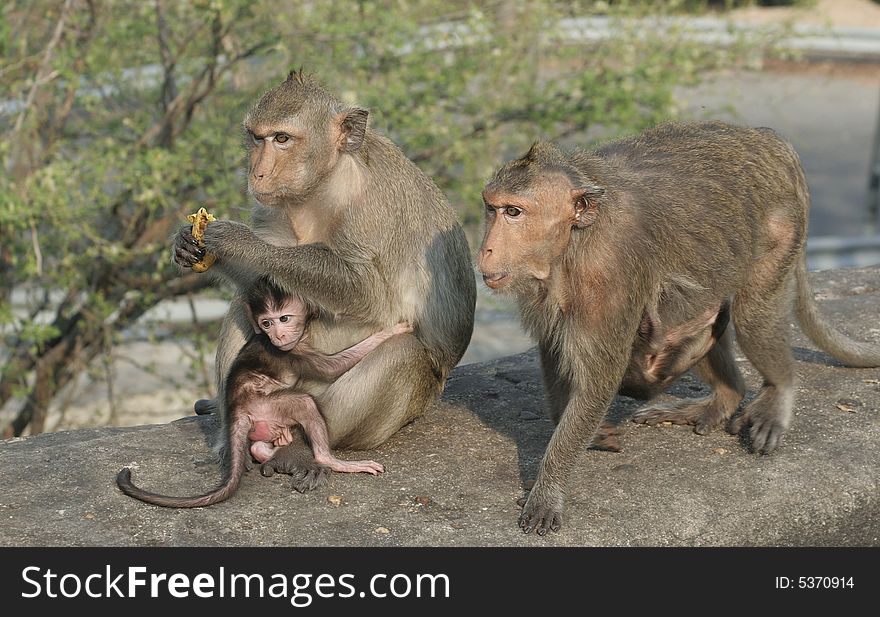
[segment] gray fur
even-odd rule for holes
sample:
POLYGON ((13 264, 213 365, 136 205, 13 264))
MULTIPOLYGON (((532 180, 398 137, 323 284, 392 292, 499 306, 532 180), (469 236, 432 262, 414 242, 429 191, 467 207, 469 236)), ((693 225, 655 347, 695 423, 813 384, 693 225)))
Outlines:
MULTIPOLYGON (((303 389, 314 397, 327 421, 331 447, 374 448, 422 412, 441 392, 447 375, 464 353, 472 333, 475 290, 467 242, 455 214, 437 187, 389 140, 366 126, 367 111, 342 104, 313 79, 299 72, 263 95, 246 116, 245 128, 258 139, 281 132, 294 135, 287 150, 268 140, 250 141, 249 190, 257 199, 251 226, 227 221, 212 222, 205 231, 205 247, 218 258, 211 271, 244 288, 263 274, 287 293, 296 293, 318 307, 319 315, 310 325, 309 341, 317 349, 327 355, 348 347, 377 330, 405 320, 413 324, 416 331, 389 341, 333 384, 305 383, 303 389)), ((224 321, 217 350, 217 382, 223 385, 231 363, 251 330, 239 299, 234 301, 224 321)), ((298 464, 290 445, 278 452, 276 470, 295 474, 298 464)), ((183 229, 174 243, 178 264, 189 265, 178 249, 186 242, 183 229)))

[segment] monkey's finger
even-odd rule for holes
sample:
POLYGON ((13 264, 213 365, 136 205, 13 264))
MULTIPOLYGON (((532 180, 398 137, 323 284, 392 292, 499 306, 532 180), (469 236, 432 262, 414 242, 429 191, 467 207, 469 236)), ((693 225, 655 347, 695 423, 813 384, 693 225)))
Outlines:
POLYGON ((665 405, 658 405, 645 408, 636 413, 632 418, 632 422, 643 424, 650 426, 656 426, 661 423, 668 422, 678 425, 687 425, 692 423, 690 418, 683 414, 673 406, 665 405))
POLYGON ((364 461, 363 463, 365 471, 373 475, 377 475, 383 473, 385 469, 383 465, 372 461, 364 461))
POLYGON ((755 422, 751 428, 750 434, 753 450, 761 454, 770 454, 777 446, 782 437, 783 431, 778 428, 773 421, 767 421, 763 422, 755 422))
POLYGON ((174 255, 174 261, 179 265, 186 267, 190 267, 194 264, 203 259, 205 255, 205 249, 194 247, 179 246, 175 248, 174 255))
POLYGON ((520 516, 519 524, 524 533, 529 534, 533 531, 537 524, 537 517, 530 514, 524 514, 520 516))
POLYGON ((731 434, 736 435, 740 434, 743 430, 746 424, 747 418, 744 414, 742 414, 731 421, 728 428, 728 432, 731 434))
POLYGON ((200 247, 200 242, 193 236, 191 232, 187 231, 183 231, 180 235, 180 243, 196 247, 200 247))
POLYGON ((523 511, 519 519, 519 525, 526 535, 534 531, 541 536, 546 534, 548 530, 556 532, 561 528, 562 522, 562 517, 561 512, 551 506, 545 505, 541 503, 531 503, 526 499, 523 511))
POLYGON ((529 517, 525 524, 520 523, 523 531, 527 534, 534 530, 537 535, 544 536, 549 531, 557 532, 561 527, 561 514, 552 511, 542 510, 539 514, 529 517))

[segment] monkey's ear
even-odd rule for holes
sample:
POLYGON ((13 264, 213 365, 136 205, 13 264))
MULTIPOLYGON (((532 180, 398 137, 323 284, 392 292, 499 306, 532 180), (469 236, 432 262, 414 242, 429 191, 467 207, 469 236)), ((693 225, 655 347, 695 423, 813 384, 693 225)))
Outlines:
POLYGON ((357 151, 362 146, 367 125, 368 111, 360 108, 350 108, 337 115, 336 120, 339 126, 340 138, 339 148, 341 152, 350 153, 357 151))
POLYGON ((593 224, 598 216, 599 200, 605 193, 605 188, 593 184, 571 189, 571 196, 574 206, 573 227, 580 228, 585 228, 593 224))
POLYGON ((245 312, 255 334, 261 333, 261 329, 257 323, 250 307, 248 303, 244 303, 245 312))

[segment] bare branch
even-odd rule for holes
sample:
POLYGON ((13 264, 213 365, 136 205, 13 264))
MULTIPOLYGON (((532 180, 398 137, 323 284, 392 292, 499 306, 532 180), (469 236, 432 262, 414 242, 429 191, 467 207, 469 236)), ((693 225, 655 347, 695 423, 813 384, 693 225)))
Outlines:
POLYGON ((43 55, 43 59, 35 77, 34 81, 27 95, 24 106, 16 120, 12 133, 16 135, 20 132, 24 122, 25 117, 32 106, 38 90, 45 83, 57 76, 57 72, 50 72, 49 69, 55 49, 60 41, 63 33, 66 22, 73 4, 73 0, 65 0, 63 7, 52 37, 47 45, 43 55))
POLYGON ((32 224, 30 229, 35 259, 35 266, 38 277, 42 275, 42 262, 43 262, 38 233, 36 226, 32 224))
MULTIPOLYGON (((156 0, 155 4, 158 41, 161 61, 164 75, 161 92, 161 103, 163 112, 167 114, 170 106, 178 96, 178 91, 174 73, 176 65, 176 59, 171 53, 169 41, 170 35, 168 25, 166 20, 163 0, 156 0)), ((164 147, 170 147, 173 139, 172 123, 168 122, 162 124, 158 142, 164 147)))

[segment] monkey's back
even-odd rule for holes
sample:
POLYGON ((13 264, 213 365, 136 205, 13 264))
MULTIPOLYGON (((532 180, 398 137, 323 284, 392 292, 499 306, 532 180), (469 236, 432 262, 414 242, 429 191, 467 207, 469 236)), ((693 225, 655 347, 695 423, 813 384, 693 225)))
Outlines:
MULTIPOLYGON (((351 213, 352 234, 363 237, 363 244, 373 244, 378 251, 373 261, 385 283, 384 302, 378 305, 382 310, 376 316, 377 324, 384 326, 403 320, 416 324, 416 335, 429 351, 439 371, 445 374, 459 361, 470 341, 473 325, 476 288, 467 240, 454 210, 432 180, 426 175, 390 140, 368 128, 362 149, 369 174, 368 194, 372 194, 375 206, 351 213)), ((351 339, 363 338, 365 331, 353 331, 351 339)))
POLYGON ((302 372, 301 359, 294 353, 282 351, 271 344, 267 335, 263 333, 253 335, 241 350, 233 363, 229 373, 228 383, 226 389, 227 409, 234 410, 247 400, 256 396, 269 396, 272 392, 285 388, 293 388, 297 386, 302 372))
POLYGON ((661 247, 662 261, 653 265, 658 271, 686 275, 699 284, 716 289, 737 287, 752 265, 774 242, 771 232, 774 224, 783 225, 794 234, 796 250, 800 248, 805 240, 809 197, 802 166, 792 146, 770 129, 744 127, 716 121, 692 123, 671 123, 658 126, 639 135, 606 144, 592 153, 578 153, 572 158, 586 168, 598 164, 610 178, 619 203, 628 204, 651 245, 661 247))
POLYGON ((631 179, 637 176, 643 185, 673 201, 695 204, 695 214, 709 212, 712 216, 724 209, 742 207, 742 215, 762 217, 772 203, 795 195, 808 203, 806 184, 801 163, 791 144, 771 129, 740 126, 718 121, 688 123, 669 123, 660 125, 635 136, 606 144, 594 152, 613 168, 631 179))

